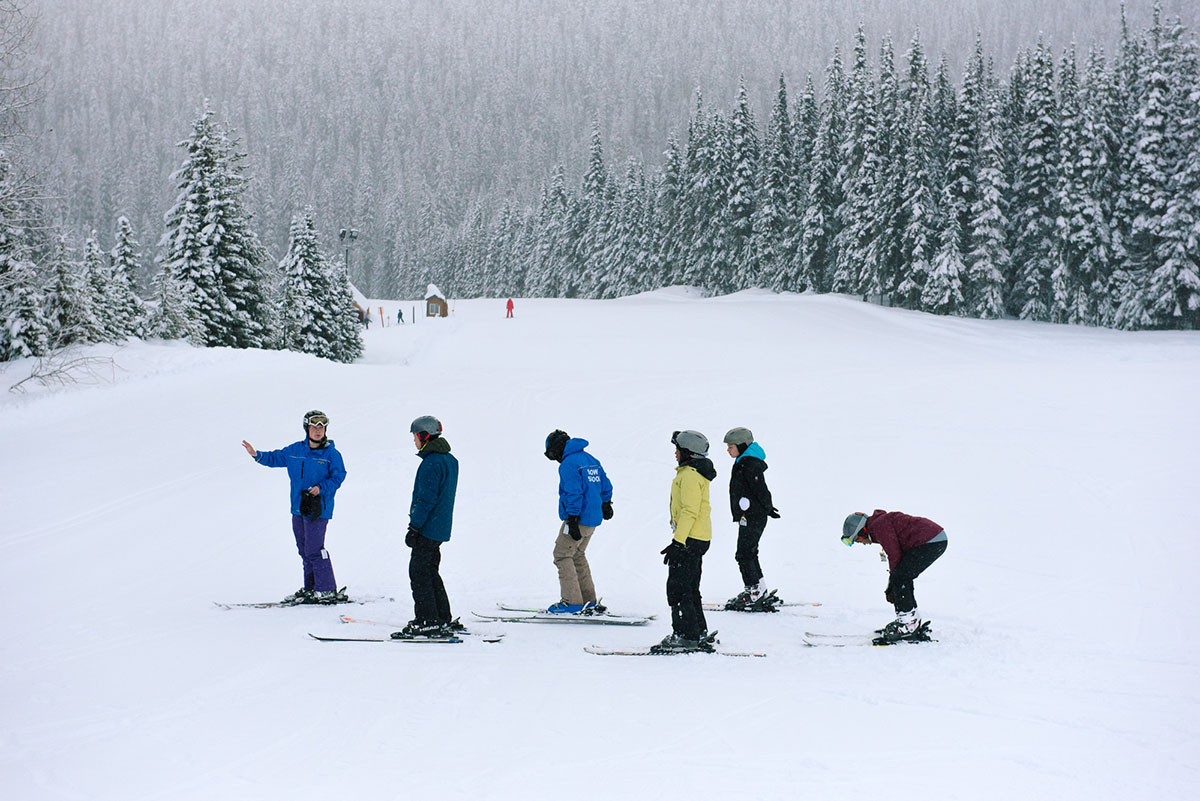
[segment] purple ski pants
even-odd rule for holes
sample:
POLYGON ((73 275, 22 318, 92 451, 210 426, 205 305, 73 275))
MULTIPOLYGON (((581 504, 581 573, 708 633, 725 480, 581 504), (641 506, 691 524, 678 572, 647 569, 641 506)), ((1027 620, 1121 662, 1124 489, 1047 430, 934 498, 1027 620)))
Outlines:
POLYGON ((292 515, 292 526, 298 551, 303 563, 304 579, 305 588, 319 592, 336 591, 337 586, 328 552, 324 548, 326 528, 329 521, 325 519, 311 520, 301 515, 292 515))

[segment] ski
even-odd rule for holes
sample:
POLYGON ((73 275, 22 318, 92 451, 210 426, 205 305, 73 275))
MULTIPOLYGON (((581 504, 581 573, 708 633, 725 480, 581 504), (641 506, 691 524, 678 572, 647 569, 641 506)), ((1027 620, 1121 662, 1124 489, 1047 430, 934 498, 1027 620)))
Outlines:
MULTIPOLYGON (((384 621, 362 618, 358 618, 347 615, 339 615, 340 622, 348 624, 358 624, 384 626, 397 630, 402 629, 408 624, 390 621, 384 621)), ((454 630, 454 636, 479 636, 485 641, 497 641, 505 635, 503 633, 497 634, 480 635, 465 629, 454 630)))
MULTIPOLYGON (((731 611, 750 614, 779 613, 781 611, 779 608, 767 609, 729 609, 725 604, 715 603, 705 603, 702 605, 705 612, 716 612, 731 611)), ((792 617, 819 618, 816 614, 792 611, 785 612, 786 616, 792 617)))
POLYGON ((489 620, 510 623, 548 623, 598 625, 616 625, 639 626, 648 624, 652 618, 648 617, 635 618, 631 617, 615 617, 611 615, 594 615, 588 616, 573 614, 555 614, 544 612, 525 613, 487 614, 472 612, 474 616, 482 620, 489 620))
MULTIPOLYGON (((576 616, 583 617, 595 617, 621 619, 642 619, 651 620, 656 619, 656 615, 634 615, 614 613, 607 611, 585 615, 581 613, 576 614, 576 616)), ((497 607, 501 610, 510 612, 523 613, 533 613, 550 614, 545 607, 539 608, 523 607, 501 603, 497 603, 497 607)))
POLYGON ((421 637, 394 639, 389 637, 385 638, 359 637, 340 637, 320 636, 309 632, 309 636, 316 640, 324 642, 372 642, 383 643, 387 642, 404 643, 449 644, 456 644, 466 642, 458 637, 421 637))
POLYGON ((593 645, 583 648, 586 652, 597 655, 638 656, 672 656, 696 654, 712 654, 733 657, 766 657, 765 653, 726 651, 722 650, 706 651, 702 650, 657 652, 652 651, 650 647, 630 649, 617 649, 593 645))
POLYGON ((888 640, 877 634, 862 635, 858 634, 828 634, 805 632, 803 643, 808 646, 827 646, 831 647, 868 646, 884 647, 893 645, 914 644, 938 641, 929 636, 929 621, 924 621, 916 631, 901 640, 888 640))
MULTIPOLYGON (((297 603, 285 603, 281 601, 273 602, 239 603, 229 603, 214 601, 214 605, 221 609, 228 610, 239 608, 252 608, 256 609, 302 607, 325 607, 343 605, 361 605, 380 602, 393 602, 393 598, 381 596, 364 596, 359 598, 354 598, 341 601, 335 604, 297 603)), ((342 587, 338 592, 344 592, 346 588, 342 587)))

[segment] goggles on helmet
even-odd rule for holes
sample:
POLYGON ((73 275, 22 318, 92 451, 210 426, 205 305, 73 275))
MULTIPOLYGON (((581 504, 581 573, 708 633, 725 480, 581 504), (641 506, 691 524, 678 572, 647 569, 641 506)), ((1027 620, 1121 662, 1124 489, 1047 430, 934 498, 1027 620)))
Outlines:
POLYGON ((327 416, 323 414, 311 414, 306 416, 304 421, 306 426, 323 426, 327 427, 329 423, 329 420, 327 416))

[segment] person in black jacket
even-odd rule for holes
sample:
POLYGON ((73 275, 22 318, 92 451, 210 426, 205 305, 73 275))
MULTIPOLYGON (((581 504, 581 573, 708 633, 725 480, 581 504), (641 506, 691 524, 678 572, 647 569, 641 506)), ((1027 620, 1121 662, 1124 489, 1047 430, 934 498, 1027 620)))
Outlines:
POLYGON ((727 432, 724 438, 729 455, 735 459, 729 485, 732 520, 740 526, 735 556, 745 589, 726 604, 727 609, 742 611, 774 611, 774 604, 779 600, 766 588, 759 559, 758 547, 768 519, 780 517, 772 502, 772 496, 763 476, 767 466, 763 449, 754 439, 752 432, 744 427, 736 427, 727 432))

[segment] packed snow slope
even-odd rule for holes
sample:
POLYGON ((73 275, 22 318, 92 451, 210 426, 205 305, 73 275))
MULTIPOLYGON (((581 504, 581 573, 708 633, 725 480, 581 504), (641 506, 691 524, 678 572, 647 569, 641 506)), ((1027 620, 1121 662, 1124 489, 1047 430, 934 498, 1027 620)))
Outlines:
MULTIPOLYGON (((675 289, 613 301, 517 300, 515 319, 504 319, 504 300, 457 301, 451 318, 371 328, 362 361, 342 366, 302 355, 136 343, 88 352, 105 360, 77 385, 4 394, 2 571, 8 606, 0 649, 0 797, 7 799, 623 799, 1181 799, 1200 787, 1200 612, 1196 578, 1200 541, 1193 511, 1200 465, 1200 335, 949 319, 867 305, 845 297, 747 294, 708 299, 675 289), (731 426, 750 426, 767 453, 769 483, 783 517, 768 524, 761 551, 767 579, 785 599, 823 602, 773 615, 709 614, 724 649, 767 652, 766 658, 592 656, 583 647, 649 645, 670 631, 664 589, 673 429, 698 428, 712 441, 714 544, 705 561, 704 597, 722 601, 740 589, 726 499, 730 461, 719 441, 731 426), (409 421, 436 414, 462 466, 452 538, 441 567, 455 611, 477 631, 505 631, 503 642, 441 646, 315 642, 305 634, 387 634, 389 627, 339 623, 339 612, 403 624, 412 614, 403 537, 415 468, 409 421), (559 599, 551 552, 556 526, 556 467, 542 456, 544 437, 556 427, 587 440, 615 483, 615 517, 600 528, 588 551, 601 595, 613 611, 657 613, 644 628, 472 623, 498 601, 548 604, 559 599), (390 599, 350 607, 221 610, 212 603, 277 600, 300 586, 301 572, 289 527, 286 473, 255 465, 239 442, 270 450, 300 439, 304 411, 322 408, 349 470, 326 540, 338 580, 353 596, 390 599), (950 548, 917 582, 917 599, 939 642, 892 648, 809 648, 803 632, 865 633, 891 619, 878 549, 839 543, 844 515, 878 508, 931 517, 947 528, 950 548)), ((30 372, 25 361, 0 374, 1 390, 30 372)))

